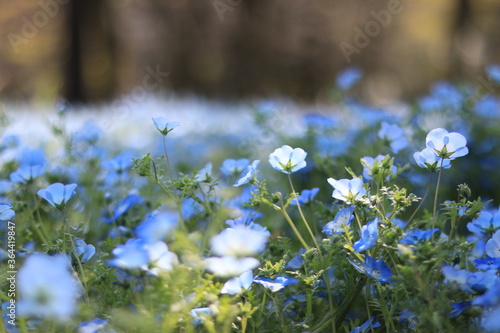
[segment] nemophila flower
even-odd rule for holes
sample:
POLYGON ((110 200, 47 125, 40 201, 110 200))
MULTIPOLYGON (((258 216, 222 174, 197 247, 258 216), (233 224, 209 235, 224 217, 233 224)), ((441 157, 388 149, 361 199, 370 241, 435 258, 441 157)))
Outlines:
POLYGON ((12 210, 12 205, 7 203, 0 203, 0 221, 10 221, 13 217, 14 219, 15 213, 13 209, 12 210))
POLYGON ((23 165, 14 172, 9 175, 11 181, 17 183, 25 184, 27 183, 31 183, 32 181, 45 173, 45 168, 41 165, 23 165))
POLYGON ((312 113, 310 114, 304 115, 302 119, 307 127, 311 128, 313 130, 323 130, 333 128, 337 123, 334 119, 318 113, 312 113))
POLYGON ((343 232, 345 227, 350 225, 354 216, 353 214, 354 210, 354 206, 349 206, 351 207, 340 209, 336 215, 335 214, 334 220, 326 224, 323 229, 322 232, 329 236, 333 236, 333 234, 337 234, 343 232))
POLYGON ((108 326, 108 321, 96 317, 87 322, 82 322, 77 328, 77 333, 115 333, 115 331, 106 326, 108 326))
POLYGON ((500 278, 497 278, 496 280, 489 288, 484 294, 478 296, 472 301, 472 305, 482 306, 484 307, 488 307, 500 305, 500 278))
POLYGON ((355 178, 351 180, 345 179, 336 180, 332 178, 328 178, 328 183, 335 188, 332 194, 333 198, 346 202, 348 204, 353 204, 357 201, 362 201, 363 197, 367 195, 367 192, 364 188, 362 179, 358 178, 355 178))
POLYGON ((162 272, 172 270, 174 265, 178 264, 179 261, 177 255, 169 250, 167 244, 162 241, 158 241, 154 243, 149 243, 145 245, 146 250, 149 258, 148 263, 142 266, 141 269, 145 271, 154 276, 158 276, 162 272))
POLYGON ((200 169, 197 173, 195 177, 195 182, 209 182, 211 178, 212 166, 212 162, 211 164, 210 162, 206 164, 204 168, 200 169))
MULTIPOLYGON (((300 195, 297 198, 300 204, 301 205, 306 205, 312 202, 315 197, 319 191, 319 188, 313 188, 310 190, 306 189, 302 191, 300 195)), ((293 199, 290 203, 292 205, 297 205, 297 200, 293 199)))
POLYGON ((254 282, 259 284, 273 292, 276 292, 284 288, 288 285, 295 284, 299 282, 299 280, 283 275, 278 275, 274 277, 276 278, 263 277, 259 277, 254 280, 254 282))
POLYGON ((336 78, 336 87, 343 91, 349 90, 352 87, 362 78, 363 74, 361 70, 357 67, 349 67, 338 74, 336 78))
POLYGON ((375 158, 366 156, 361 159, 361 162, 363 166, 363 177, 367 180, 371 180, 375 176, 384 171, 384 177, 386 181, 390 179, 392 175, 397 174, 397 167, 393 165, 390 169, 390 171, 383 168, 383 162, 387 157, 387 155, 379 155, 375 158))
POLYGON ((95 247, 91 244, 87 244, 83 239, 77 238, 74 241, 74 242, 78 256, 80 256, 80 260, 82 263, 87 261, 93 257, 96 252, 96 251, 95 247))
POLYGON ((488 211, 483 209, 478 217, 467 224, 467 229, 473 233, 477 237, 481 239, 487 237, 491 237, 496 231, 500 229, 500 210, 490 210, 488 211))
POLYGON ((0 146, 2 150, 3 149, 9 149, 18 147, 21 141, 20 140, 19 136, 15 135, 7 135, 2 138, 2 142, 0 146))
POLYGON ((499 258, 500 256, 500 230, 495 232, 491 238, 486 242, 486 246, 485 250, 487 255, 493 258, 499 258))
POLYGON ((76 311, 79 297, 81 292, 80 284, 71 273, 68 259, 62 254, 51 256, 36 253, 27 257, 24 263, 20 269, 17 276, 17 282, 20 298, 17 305, 19 315, 24 316, 32 316, 40 318, 51 318, 62 321, 70 319, 76 311))
POLYGON ((254 280, 253 271, 249 270, 250 271, 245 272, 239 276, 230 279, 226 282, 221 290, 221 294, 228 294, 232 295, 240 293, 245 290, 249 289, 254 280))
POLYGON ((74 133, 73 138, 73 143, 84 143, 92 145, 96 144, 100 139, 102 135, 102 130, 92 121, 87 121, 79 130, 74 133))
POLYGON ((246 226, 238 226, 234 228, 226 228, 218 235, 211 238, 211 248, 213 253, 220 256, 229 256, 242 257, 255 255, 263 251, 270 235, 268 231, 255 230, 246 226))
POLYGON ((450 133, 446 130, 442 128, 436 128, 429 132, 426 138, 426 147, 432 150, 435 155, 439 157, 452 160, 456 158, 464 156, 468 154, 468 149, 466 146, 467 142, 464 136, 458 133, 452 132, 450 133))
POLYGON ((165 136, 176 127, 180 126, 180 122, 176 121, 173 121, 169 122, 166 118, 162 117, 153 117, 152 120, 155 126, 161 134, 165 136))
POLYGON ((456 318, 462 314, 465 310, 471 306, 471 301, 468 301, 464 302, 459 302, 451 304, 452 306, 452 310, 450 314, 450 318, 456 318))
POLYGON ((492 64, 487 66, 486 66, 485 70, 490 80, 494 81, 496 83, 500 83, 500 65, 496 64, 492 64))
POLYGON ((239 187, 240 186, 248 183, 255 178, 257 172, 257 168, 260 162, 260 160, 254 160, 247 168, 242 174, 241 176, 236 182, 233 186, 235 187, 239 187))
POLYGON ((141 204, 144 200, 141 196, 134 194, 128 196, 123 199, 121 199, 113 210, 112 215, 112 217, 108 218, 104 217, 103 220, 104 223, 112 223, 117 220, 126 213, 133 207, 141 204))
POLYGON ((198 326, 202 324, 206 319, 208 317, 212 317, 215 315, 214 314, 210 307, 204 307, 200 308, 197 308, 190 310, 189 314, 191 315, 192 319, 191 321, 193 325, 198 326))
POLYGON ((376 260, 369 255, 365 255, 365 261, 363 262, 356 260, 348 259, 350 263, 354 266, 354 268, 360 272, 365 274, 374 279, 380 282, 391 282, 392 273, 390 269, 387 265, 383 260, 376 260))
POLYGON ((500 268, 500 257, 495 258, 487 257, 483 259, 476 259, 472 262, 474 262, 474 266, 479 269, 485 271, 492 272, 496 273, 500 268))
POLYGON ((225 224, 229 226, 231 228, 247 228, 258 232, 263 233, 269 237, 270 233, 267 229, 267 228, 259 224, 253 222, 253 220, 260 217, 262 215, 259 213, 251 215, 244 215, 240 217, 233 220, 226 220, 225 224))
POLYGON ((232 159, 228 159, 224 160, 221 167, 220 166, 220 170, 224 175, 231 176, 239 175, 248 168, 249 164, 249 160, 245 158, 243 159, 237 159, 239 160, 232 159))
MULTIPOLYGON (((495 307, 489 308, 484 310, 480 321, 482 329, 487 332, 500 332, 500 306, 498 305, 495 307)), ((500 84, 500 72, 498 75, 498 81, 500 84)))
POLYGON ((367 250, 375 246, 378 240, 378 218, 374 218, 376 219, 370 222, 363 226, 361 232, 362 238, 353 244, 353 248, 355 252, 359 252, 367 250))
POLYGON ((286 174, 290 174, 299 170, 306 166, 306 161, 305 161, 307 154, 303 149, 299 148, 293 148, 287 145, 283 145, 282 147, 277 149, 269 155, 269 162, 273 168, 286 174))
POLYGON ((386 122, 381 122, 381 128, 378 133, 379 138, 383 140, 387 140, 389 144, 391 149, 394 153, 398 153, 401 150, 407 147, 408 142, 404 136, 403 130, 398 126, 394 124, 390 124, 386 122))
POLYGON ((104 169, 110 172, 118 174, 121 174, 127 171, 132 165, 132 158, 131 154, 127 153, 122 153, 122 154, 115 156, 113 159, 105 161, 102 162, 101 165, 104 169))
POLYGON ((442 167, 443 169, 447 169, 451 167, 450 159, 446 158, 443 159, 437 156, 436 155, 433 150, 425 147, 422 151, 413 153, 413 156, 416 162, 420 167, 429 169, 429 170, 434 172, 438 170, 442 167))
POLYGON ((425 230, 421 230, 417 229, 407 232, 402 235, 402 239, 401 237, 397 242, 409 245, 416 245, 426 241, 430 240, 435 233, 439 230, 439 228, 435 228, 433 229, 425 230))
POLYGON ((298 251, 298 255, 292 258, 284 267, 290 269, 301 269, 303 264, 303 257, 302 255, 307 251, 303 248, 302 248, 298 251))
POLYGON ((48 202, 52 206, 59 209, 63 208, 76 192, 75 190, 78 184, 72 184, 64 185, 60 183, 54 183, 45 188, 38 191, 37 194, 48 202))
POLYGON ((459 285, 465 285, 469 276, 469 272, 465 270, 458 270, 453 267, 448 265, 444 265, 441 270, 445 278, 444 281, 446 283, 455 283, 459 285))
POLYGON ((371 331, 373 327, 374 328, 380 327, 381 325, 379 322, 375 321, 375 317, 373 316, 372 316, 361 325, 352 330, 351 333, 365 333, 371 331))
POLYGON ((186 198, 184 199, 183 199, 181 207, 182 211, 182 215, 184 219, 188 219, 194 216, 198 213, 204 210, 204 209, 203 205, 196 201, 195 199, 191 198, 186 198))
POLYGON ((490 94, 484 96, 475 103, 474 109, 478 115, 487 118, 496 118, 500 115, 499 111, 500 105, 500 99, 490 94))
POLYGON ((135 234, 140 238, 144 240, 149 243, 153 243, 160 240, 165 240, 168 235, 174 230, 176 229, 178 221, 178 215, 168 212, 159 212, 149 217, 143 222, 135 229, 135 234))
POLYGON ((224 257, 211 257, 204 260, 204 264, 205 268, 216 275, 220 277, 233 277, 238 276, 247 271, 252 270, 258 267, 260 263, 256 258, 250 257, 239 258, 230 256, 226 256, 224 257))
POLYGON ((19 156, 18 161, 20 165, 30 165, 28 166, 42 165, 42 166, 46 164, 46 158, 43 149, 39 148, 31 149, 33 148, 25 148, 23 149, 22 149, 19 156))
POLYGON ((147 244, 144 240, 131 238, 123 245, 118 245, 111 253, 116 257, 108 261, 108 264, 111 266, 120 268, 125 269, 138 269, 148 264, 149 260, 148 252, 145 246, 147 244))

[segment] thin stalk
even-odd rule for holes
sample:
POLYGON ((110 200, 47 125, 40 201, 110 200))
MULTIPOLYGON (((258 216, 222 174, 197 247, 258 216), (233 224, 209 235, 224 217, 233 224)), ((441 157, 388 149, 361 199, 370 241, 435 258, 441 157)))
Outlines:
POLYGON ((409 219, 404 229, 406 229, 410 224, 412 220, 423 204, 426 199, 427 195, 429 194, 433 176, 433 172, 431 170, 429 180, 426 190, 426 191, 421 201, 409 219))
POLYGON ((310 248, 303 238, 291 219, 287 212, 286 213, 286 209, 282 207, 280 210, 289 224, 292 229, 298 238, 302 245, 306 250, 309 250, 310 248))
POLYGON ((434 228, 437 221, 437 202, 439 190, 440 182, 442 171, 443 168, 442 168, 444 161, 443 157, 441 160, 437 183, 435 193, 434 203, 433 216, 433 221, 432 228, 434 228))

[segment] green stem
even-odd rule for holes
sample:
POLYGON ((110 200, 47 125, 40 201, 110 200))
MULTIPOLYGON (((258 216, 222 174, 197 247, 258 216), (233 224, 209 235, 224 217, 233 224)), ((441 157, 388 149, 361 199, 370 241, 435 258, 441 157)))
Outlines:
POLYGON ((437 204, 439 189, 441 176, 443 167, 444 159, 442 158, 441 160, 437 183, 435 193, 434 203, 433 216, 433 221, 432 228, 434 228, 437 221, 437 204))
POLYGON ((432 182, 432 179, 433 173, 431 170, 429 180, 426 190, 426 191, 420 203, 409 219, 404 229, 405 229, 410 226, 411 221, 412 221, 416 214, 419 210, 423 204, 427 196, 430 191, 430 186, 432 182))
POLYGON ((310 248, 303 238, 291 219, 286 210, 283 206, 280 210, 289 224, 292 229, 298 238, 302 245, 306 250, 309 250, 310 248))

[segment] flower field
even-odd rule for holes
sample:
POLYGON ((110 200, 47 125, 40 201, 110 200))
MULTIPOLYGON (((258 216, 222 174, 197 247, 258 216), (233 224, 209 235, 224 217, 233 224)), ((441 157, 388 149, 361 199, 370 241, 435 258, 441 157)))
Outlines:
POLYGON ((21 105, 5 105, 1 120, 0 228, 1 294, 3 321, 0 332, 366 332, 500 332, 500 172, 500 66, 486 67, 483 83, 436 83, 427 95, 383 109, 363 104, 349 94, 362 75, 357 69, 347 69, 337 79, 329 105, 311 107, 280 100, 251 103, 221 103, 191 98, 165 99, 150 97, 136 103, 90 107, 53 107, 33 112, 21 105))

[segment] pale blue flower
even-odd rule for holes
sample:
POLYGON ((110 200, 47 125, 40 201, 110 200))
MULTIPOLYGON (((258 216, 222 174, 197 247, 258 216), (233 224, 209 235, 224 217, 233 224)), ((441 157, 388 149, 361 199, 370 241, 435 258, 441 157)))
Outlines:
MULTIPOLYGON (((306 205, 312 202, 315 197, 319 191, 319 188, 316 187, 309 190, 307 189, 302 190, 301 194, 297 197, 298 200, 301 206, 302 205, 306 205)), ((293 199, 290 203, 290 205, 297 205, 297 200, 293 199)))
POLYGON ((77 328, 77 333, 115 333, 115 331, 106 326, 108 326, 108 321, 96 317, 87 322, 82 322, 77 328))
POLYGON ((93 257, 96 252, 96 251, 95 247, 91 244, 87 244, 83 239, 77 238, 76 238, 74 242, 75 244, 77 254, 81 257, 80 259, 82 263, 87 261, 93 257))
POLYGON ((191 322, 192 322, 193 325, 198 326, 202 324, 204 324, 203 323, 207 317, 213 317, 214 315, 213 311, 208 307, 202 307, 200 308, 196 308, 191 310, 189 313, 192 318, 191 322))
POLYGON ((358 260, 354 260, 348 259, 350 263, 354 266, 354 268, 360 272, 365 274, 374 279, 380 282, 391 282, 392 273, 390 269, 387 265, 383 260, 376 260, 372 257, 366 254, 364 263, 358 260))
POLYGON ((224 257, 211 257, 204 260, 204 264, 205 268, 216 275, 220 277, 233 277, 238 276, 247 271, 254 269, 258 267, 260 263, 258 259, 251 257, 238 258, 230 256, 226 256, 224 257))
POLYGON ((37 194, 47 201, 50 205, 56 208, 60 209, 66 205, 66 204, 72 197, 76 192, 75 190, 78 184, 72 184, 64 185, 60 183, 54 183, 45 188, 38 191, 37 194))
POLYGON ((383 139, 388 141, 392 151, 395 153, 397 153, 401 150, 407 147, 408 143, 405 137, 402 129, 398 126, 394 124, 390 124, 386 122, 381 122, 381 128, 378 133, 379 138, 383 139))
POLYGON ((365 251, 375 246, 378 240, 378 218, 374 218, 376 219, 370 222, 363 226, 361 232, 362 236, 360 240, 356 241, 353 245, 353 249, 357 252, 365 251))
MULTIPOLYGON (((363 176, 366 180, 370 180, 373 178, 373 174, 374 168, 375 166, 377 168, 379 172, 383 170, 381 169, 382 165, 382 162, 386 159, 387 155, 379 155, 374 158, 372 157, 366 156, 361 159, 361 162, 363 166, 363 176)), ((396 174, 397 172, 397 167, 393 165, 391 168, 390 172, 385 178, 386 181, 390 179, 392 175, 396 174)))
POLYGON ((307 251, 303 248, 302 248, 298 251, 298 255, 292 258, 284 267, 290 269, 301 269, 303 265, 304 260, 303 258, 303 254, 307 251))
POLYGON ((486 254, 491 257, 494 258, 499 258, 500 256, 500 230, 494 233, 491 239, 486 242, 486 254))
POLYGON ((299 148, 294 149, 287 145, 283 145, 282 147, 275 150, 269 157, 269 162, 273 168, 286 174, 290 174, 299 170, 306 166, 306 161, 305 161, 307 154, 303 149, 299 148))
POLYGON ((436 155, 433 150, 425 147, 422 151, 413 153, 413 156, 417 164, 422 168, 426 168, 434 172, 438 170, 442 167, 443 169, 447 169, 451 167, 450 159, 447 158, 443 159, 437 156, 436 155))
POLYGON ((61 254, 51 256, 36 253, 28 256, 19 271, 17 277, 17 284, 20 296, 18 303, 18 307, 19 315, 26 316, 33 316, 43 318, 51 318, 62 321, 69 320, 77 310, 78 299, 82 291, 79 283, 75 278, 70 271, 70 265, 66 256, 61 254))
POLYGON ((132 165, 132 158, 131 154, 127 153, 123 153, 121 154, 116 156, 112 159, 111 160, 103 161, 101 164, 102 167, 110 172, 118 174, 121 174, 128 170, 132 165))
POLYGON ((22 166, 14 172, 9 175, 11 181, 17 183, 25 184, 31 182, 38 177, 44 174, 45 172, 43 165, 27 165, 22 166))
POLYGON ((274 279, 267 277, 259 277, 254 280, 254 282, 260 284, 266 288, 274 292, 278 291, 284 288, 285 286, 298 283, 299 282, 297 279, 293 278, 283 275, 278 275, 273 278, 274 279))
POLYGON ((176 127, 180 126, 180 122, 174 121, 169 122, 166 118, 162 117, 153 117, 152 119, 155 126, 161 134, 165 136, 176 127))
MULTIPOLYGON (((480 319, 481 326, 485 331, 486 332, 490 332, 494 333, 496 332, 500 332, 500 305, 496 305, 495 307, 489 308, 484 310, 482 314, 481 321, 480 319)), ((500 68, 498 69, 499 71, 497 80, 500 84, 500 68)))
POLYGON ((220 256, 230 256, 241 257, 257 255, 259 253, 263 251, 270 235, 269 231, 256 230, 246 226, 242 225, 234 228, 226 228, 218 235, 211 238, 211 248, 213 253, 220 256))
POLYGON ((486 236, 491 237, 496 231, 500 229, 500 210, 492 210, 488 211, 483 209, 478 217, 467 224, 467 229, 473 233, 477 237, 481 239, 485 238, 486 236))
POLYGON ((177 228, 178 216, 170 212, 158 212, 153 215, 149 217, 143 222, 135 229, 135 234, 140 238, 144 240, 149 243, 153 243, 160 240, 165 240, 168 235, 177 228))
POLYGON ((124 269, 138 269, 149 263, 149 257, 144 240, 131 238, 123 245, 118 245, 112 252, 115 258, 108 261, 108 265, 124 269))
POLYGON ((239 175, 248 168, 249 164, 249 160, 244 158, 245 159, 237 159, 239 160, 232 159, 228 159, 224 160, 221 167, 220 166, 220 171, 224 174, 228 176, 232 176, 239 175))
POLYGON ((221 290, 221 294, 228 294, 233 295, 241 292, 250 288, 250 287, 253 282, 254 278, 252 270, 248 270, 250 271, 245 272, 239 276, 230 279, 226 282, 221 290))
POLYGON ((362 179, 358 178, 351 179, 353 180, 345 179, 336 180, 332 178, 328 178, 328 183, 335 188, 332 194, 333 198, 346 202, 348 204, 353 204, 357 201, 362 201, 363 197, 367 195, 367 192, 364 188, 362 179))
POLYGON ((12 205, 7 203, 0 203, 0 221, 10 221, 15 215, 15 213, 13 209, 12 210, 12 205))
POLYGON ((243 172, 241 176, 236 182, 233 186, 236 187, 246 184, 252 181, 255 177, 257 172, 257 168, 260 162, 260 160, 254 160, 251 165, 247 167, 246 171, 243 172))
POLYGON ((211 164, 210 162, 206 164, 204 168, 200 169, 197 173, 195 177, 195 182, 209 182, 211 178, 212 166, 212 162, 211 164))
POLYGON ((350 206, 350 207, 339 210, 335 216, 333 221, 326 224, 323 229, 322 232, 329 236, 333 236, 333 234, 337 234, 343 232, 345 227, 350 225, 354 217, 353 213, 354 211, 354 206, 350 206))
POLYGON ((500 65, 496 64, 493 64, 486 66, 485 70, 489 78, 496 83, 500 83, 500 65))
POLYGON ((466 146, 467 142, 464 136, 458 133, 452 132, 450 133, 446 130, 442 128, 436 128, 429 132, 426 138, 426 146, 433 151, 436 156, 443 158, 448 158, 451 160, 455 159, 455 158, 464 156, 468 154, 468 149, 466 146))
POLYGON ((352 87, 362 78, 363 74, 361 70, 357 67, 349 67, 338 74, 336 80, 336 85, 340 90, 344 91, 348 90, 352 87))

